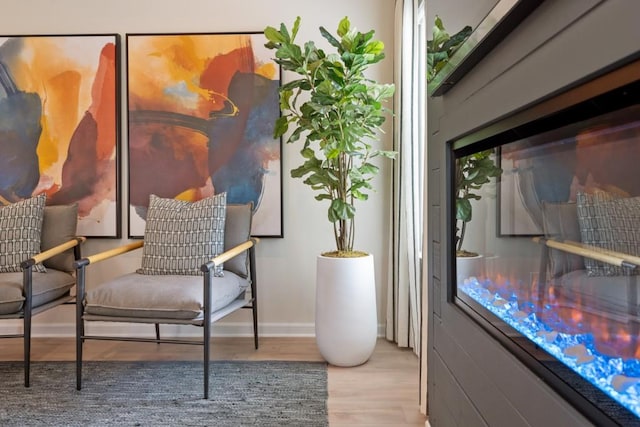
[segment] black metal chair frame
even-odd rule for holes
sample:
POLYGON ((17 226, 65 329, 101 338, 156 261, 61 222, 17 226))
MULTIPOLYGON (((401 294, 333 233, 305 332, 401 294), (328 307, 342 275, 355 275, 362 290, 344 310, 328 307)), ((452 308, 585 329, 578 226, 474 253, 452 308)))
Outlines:
MULTIPOLYGON (((209 399, 210 344, 212 323, 241 308, 252 309, 255 350, 259 347, 258 333, 257 286, 255 263, 255 245, 260 241, 256 237, 248 240, 228 250, 201 266, 201 270, 204 274, 203 285, 203 318, 198 321, 167 319, 156 319, 147 321, 143 318, 135 319, 114 317, 108 320, 105 315, 88 321, 105 321, 147 323, 155 323, 156 338, 102 336, 85 334, 85 322, 84 303, 76 303, 76 389, 81 391, 82 373, 83 344, 87 340, 101 340, 179 344, 203 346, 204 377, 204 398, 209 399), (251 297, 247 299, 237 300, 216 312, 214 317, 210 309, 212 302, 213 271, 215 267, 248 250, 249 252, 249 273, 251 293, 251 297), (203 327, 203 340, 161 339, 159 324, 186 324, 203 327)), ((76 261, 77 281, 77 301, 84 302, 86 293, 85 286, 85 269, 89 265, 141 248, 145 242, 139 241, 76 261)))
POLYGON ((24 354, 23 358, 24 368, 24 381, 25 387, 30 387, 31 340, 32 320, 33 316, 63 304, 75 304, 75 297, 69 293, 57 299, 41 305, 37 307, 33 307, 33 290, 32 286, 33 280, 33 267, 37 264, 41 263, 72 248, 74 251, 74 256, 76 260, 81 259, 81 252, 80 245, 87 239, 83 237, 78 237, 42 252, 22 262, 21 265, 23 276, 23 295, 24 299, 22 311, 15 313, 0 316, 0 320, 7 319, 23 319, 23 333, 19 334, 12 334, 0 335, 0 339, 9 338, 22 338, 24 345, 24 354))

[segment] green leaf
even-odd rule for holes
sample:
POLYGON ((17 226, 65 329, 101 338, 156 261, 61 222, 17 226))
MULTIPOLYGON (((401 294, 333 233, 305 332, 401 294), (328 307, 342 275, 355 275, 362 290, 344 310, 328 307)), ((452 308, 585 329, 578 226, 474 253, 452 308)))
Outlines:
POLYGON ((289 33, 284 23, 281 23, 280 28, 280 33, 283 38, 285 42, 289 43, 291 41, 289 33))
POLYGON ((354 218, 355 212, 355 207, 347 203, 340 199, 333 199, 328 211, 328 217, 331 222, 335 222, 341 220, 345 220, 354 218))
POLYGON ((472 28, 469 26, 465 26, 462 30, 450 37, 442 46, 442 50, 456 49, 470 36, 472 32, 472 28))
POLYGON ((319 29, 322 36, 333 46, 339 49, 341 48, 341 45, 339 41, 333 36, 323 27, 321 26, 319 29))
POLYGON ((293 25, 291 33, 291 42, 293 42, 298 32, 301 20, 301 17, 299 16, 298 15, 293 25))
POLYGON ((456 201, 456 219, 466 222, 471 221, 472 217, 472 209, 470 201, 467 199, 460 199, 456 201))
POLYGON ((380 155, 384 157, 393 159, 396 158, 397 154, 397 152, 393 151, 387 151, 381 150, 377 152, 380 155))
POLYGON ((265 37, 271 42, 276 43, 282 43, 286 41, 285 39, 280 32, 273 27, 269 26, 265 28, 264 33, 265 37))
POLYGON ((384 43, 381 41, 373 41, 375 42, 368 43, 365 49, 365 52, 371 54, 378 55, 383 52, 384 48, 384 43))
POLYGON ((310 159, 315 157, 315 153, 312 149, 308 148, 304 148, 301 152, 302 156, 306 159, 310 159))
POLYGON ((338 36, 343 37, 349 32, 350 28, 350 23, 349 18, 345 16, 340 22, 338 26, 337 32, 338 36))
POLYGON ((287 132, 288 128, 288 121, 286 116, 281 116, 276 120, 274 128, 274 138, 278 138, 282 136, 283 134, 287 132))
POLYGON ((368 199, 368 195, 356 190, 357 191, 353 191, 352 193, 356 199, 363 201, 369 200, 368 199))
POLYGON ((279 103, 281 112, 282 111, 286 111, 291 109, 290 99, 294 91, 286 89, 281 89, 279 93, 280 97, 280 101, 279 103))
POLYGON ((287 143, 292 143, 298 141, 302 133, 303 131, 304 133, 304 128, 300 127, 298 127, 292 132, 287 141, 287 143))
POLYGON ((378 173, 379 172, 379 168, 378 167, 374 165, 369 163, 364 163, 359 169, 360 173, 365 174, 370 174, 374 175, 378 173))

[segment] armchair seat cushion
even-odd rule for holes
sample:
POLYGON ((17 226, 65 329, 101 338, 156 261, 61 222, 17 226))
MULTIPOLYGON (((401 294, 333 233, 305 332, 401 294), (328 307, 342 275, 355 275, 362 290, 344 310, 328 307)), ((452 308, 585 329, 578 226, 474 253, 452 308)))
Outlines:
MULTIPOLYGON (((101 284, 95 288, 87 292, 85 300, 85 313, 94 315, 133 318, 166 319, 197 319, 202 316, 203 300, 203 278, 199 276, 175 275, 148 275, 136 273, 132 273, 101 284)), ((213 277, 212 292, 212 313, 223 308, 241 295, 249 285, 249 281, 229 271, 225 271, 224 277, 213 277)))
MULTIPOLYGON (((75 278, 71 274, 51 269, 47 269, 47 273, 37 273, 35 271, 32 275, 32 285, 33 307, 34 308, 57 299, 68 293, 75 283, 75 278)), ((4 315, 17 313, 22 310, 24 300, 23 289, 23 274, 15 272, 13 273, 0 273, 0 315, 4 315)))

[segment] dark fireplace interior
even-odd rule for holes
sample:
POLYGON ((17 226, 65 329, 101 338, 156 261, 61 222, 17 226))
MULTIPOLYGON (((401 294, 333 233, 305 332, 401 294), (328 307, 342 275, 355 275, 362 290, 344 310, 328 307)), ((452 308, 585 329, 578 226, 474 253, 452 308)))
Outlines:
POLYGON ((640 292, 637 284, 640 271, 640 85, 637 62, 608 75, 584 83, 565 93, 450 142, 448 160, 450 237, 451 268, 455 274, 449 291, 451 300, 514 354, 532 371, 596 424, 640 425, 640 292), (487 183, 478 182, 471 198, 472 218, 465 226, 463 249, 480 254, 476 257, 457 256, 455 248, 456 234, 464 226, 456 218, 456 164, 464 158, 490 153, 489 159, 501 171, 487 183))

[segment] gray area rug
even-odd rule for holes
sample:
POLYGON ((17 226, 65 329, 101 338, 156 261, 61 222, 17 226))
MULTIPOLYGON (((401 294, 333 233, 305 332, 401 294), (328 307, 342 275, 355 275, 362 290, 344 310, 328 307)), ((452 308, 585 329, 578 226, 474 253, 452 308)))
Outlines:
POLYGON ((210 400, 203 400, 202 362, 84 362, 82 391, 75 390, 75 362, 32 362, 31 388, 24 388, 22 362, 0 362, 0 426, 312 426, 328 427, 327 403, 327 371, 325 363, 307 362, 253 361, 211 361, 210 400))

